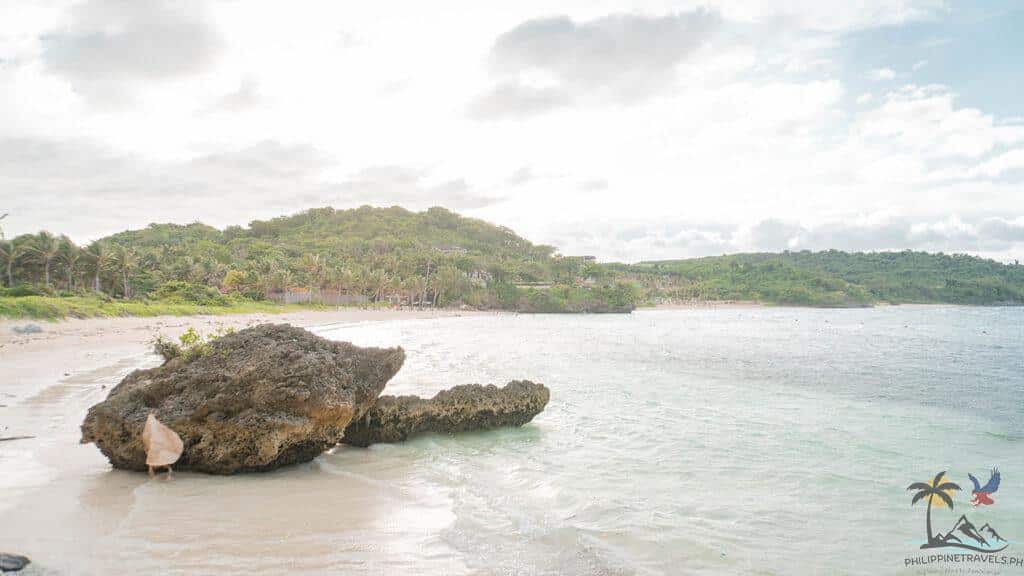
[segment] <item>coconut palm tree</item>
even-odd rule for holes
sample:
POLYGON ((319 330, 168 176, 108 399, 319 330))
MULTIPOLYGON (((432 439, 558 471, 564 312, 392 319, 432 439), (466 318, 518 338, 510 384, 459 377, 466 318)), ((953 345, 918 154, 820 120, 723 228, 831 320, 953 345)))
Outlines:
POLYGON ((274 272, 272 279, 272 285, 281 291, 286 291, 295 285, 295 277, 291 270, 286 268, 281 268, 274 272))
POLYGON ((58 259, 63 265, 65 270, 67 281, 67 288, 70 292, 74 290, 74 278, 82 260, 82 250, 76 246, 68 238, 62 245, 58 259))
POLYGON ((927 542, 920 548, 926 548, 935 543, 938 539, 932 532, 931 517, 930 515, 933 501, 936 497, 952 509, 954 505, 951 496, 946 492, 952 490, 961 490, 960 486, 952 482, 941 482, 946 472, 942 471, 937 474, 931 483, 916 482, 908 486, 907 490, 917 490, 912 499, 912 506, 924 498, 928 497, 928 503, 926 515, 926 520, 927 542))
POLYGON ((0 264, 3 264, 5 270, 7 286, 14 287, 14 279, 13 270, 16 263, 19 258, 28 252, 28 246, 24 243, 4 240, 0 242, 0 264))
POLYGON ((398 296, 398 305, 401 306, 405 295, 405 284, 402 279, 402 278, 397 275, 393 275, 388 278, 387 287, 388 298, 389 302, 392 296, 398 296))
POLYGON ((125 245, 115 244, 113 248, 113 256, 111 265, 114 270, 118 272, 121 277, 122 281, 123 292, 122 296, 126 299, 131 297, 131 288, 130 279, 135 269, 138 267, 140 260, 139 256, 131 249, 125 245))
POLYGON ((389 285, 389 275, 382 269, 378 268, 368 272, 364 277, 366 287, 370 297, 374 302, 378 302, 382 300, 383 296, 389 285))
POLYGON ((320 254, 307 254, 303 255, 300 263, 307 273, 309 294, 312 300, 314 293, 314 287, 318 291, 322 288, 327 271, 326 259, 320 254))
POLYGON ((59 256, 63 243, 61 239, 48 232, 43 231, 37 234, 33 239, 32 244, 30 249, 37 262, 43 265, 45 282, 46 287, 50 287, 51 283, 50 278, 50 272, 52 263, 59 256))
POLYGON ((96 241, 90 244, 83 253, 84 258, 89 262, 89 268, 93 273, 93 290, 99 293, 103 292, 101 279, 103 272, 109 270, 112 266, 114 254, 109 245, 103 242, 96 241))
POLYGON ((417 276, 413 276, 407 280, 407 288, 410 294, 410 305, 417 305, 422 306, 423 302, 425 299, 425 292, 427 288, 427 282, 423 277, 417 276))

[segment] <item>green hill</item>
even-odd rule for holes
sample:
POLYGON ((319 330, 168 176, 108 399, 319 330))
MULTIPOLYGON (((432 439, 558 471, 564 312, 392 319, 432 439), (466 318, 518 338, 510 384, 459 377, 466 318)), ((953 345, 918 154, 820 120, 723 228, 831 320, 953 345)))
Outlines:
POLYGON ((949 255, 907 251, 897 252, 853 253, 830 250, 821 252, 754 253, 682 260, 648 262, 615 268, 641 285, 650 298, 713 300, 743 300, 782 304, 821 306, 864 306, 879 303, 943 303, 991 305, 1024 304, 1024 266, 1004 264, 968 255, 949 255))
POLYGON ((436 208, 416 213, 397 207, 376 209, 367 206, 349 210, 323 208, 220 230, 198 223, 187 225, 153 224, 144 229, 118 233, 81 248, 65 238, 43 233, 18 237, 0 249, 11 265, 10 286, 27 284, 70 293, 86 291, 101 292, 113 297, 223 305, 230 296, 258 300, 281 295, 327 303, 338 301, 440 306, 458 306, 538 312, 619 312, 632 310, 635 298, 630 285, 617 283, 604 267, 580 259, 557 256, 551 246, 536 245, 505 228, 436 208))
POLYGON ((727 300, 828 307, 869 306, 878 303, 1024 304, 1024 267, 968 256, 911 252, 849 253, 837 251, 745 254, 633 264, 598 264, 592 258, 559 256, 553 247, 534 244, 508 229, 434 207, 422 212, 366 206, 349 210, 322 208, 221 230, 202 224, 153 224, 143 229, 122 232, 81 247, 64 237, 43 232, 0 242, 0 267, 6 288, 0 289, 0 316, 46 316, 211 311, 273 306, 273 301, 312 304, 339 304, 467 307, 535 312, 626 312, 636 305, 687 300, 727 300))

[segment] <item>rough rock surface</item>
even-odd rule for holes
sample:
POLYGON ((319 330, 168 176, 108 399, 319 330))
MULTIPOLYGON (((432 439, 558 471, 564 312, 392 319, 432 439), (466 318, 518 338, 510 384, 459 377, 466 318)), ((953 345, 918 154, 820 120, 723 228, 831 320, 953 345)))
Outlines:
POLYGON ((550 396, 548 388, 542 384, 525 381, 511 381, 504 387, 474 384, 457 386, 440 392, 430 399, 424 399, 417 396, 381 396, 364 417, 355 419, 345 430, 342 442, 356 446, 367 446, 374 443, 402 441, 414 434, 430 432, 447 433, 488 429, 504 426, 520 426, 528 422, 545 408, 550 396))
POLYGON ((296 326, 266 324, 227 335, 209 343, 201 355, 174 358, 158 368, 134 371, 112 390, 106 400, 90 408, 82 427, 82 443, 94 442, 116 468, 146 471, 146 453, 140 436, 148 414, 153 411, 158 419, 181 436, 185 450, 174 469, 222 474, 267 470, 312 459, 335 445, 351 420, 361 418, 374 403, 387 382, 402 366, 405 352, 400 348, 361 348, 347 343, 328 341, 296 326))
POLYGON ((21 570, 31 562, 29 558, 24 556, 14 554, 0 553, 0 571, 5 572, 13 572, 21 570))

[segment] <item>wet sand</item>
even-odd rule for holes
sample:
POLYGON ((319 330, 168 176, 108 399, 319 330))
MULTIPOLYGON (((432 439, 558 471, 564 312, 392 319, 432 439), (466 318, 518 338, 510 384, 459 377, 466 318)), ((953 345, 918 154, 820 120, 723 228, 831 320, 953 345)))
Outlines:
MULTIPOLYGON (((280 501, 294 507, 296 489, 308 506, 310 531, 328 536, 351 523, 372 525, 380 520, 366 507, 367 498, 381 500, 379 479, 349 479, 355 489, 335 490, 338 476, 319 473, 320 461, 279 472, 290 476, 287 482, 273 482, 278 473, 221 478, 181 473, 174 483, 150 482, 144 474, 113 471, 94 445, 79 445, 79 426, 88 407, 104 398, 111 387, 132 370, 157 365, 161 360, 150 352, 155 335, 175 338, 191 326, 204 335, 220 328, 239 328, 265 322, 288 323, 313 329, 353 323, 469 315, 474 312, 339 309, 281 314, 69 320, 61 322, 0 321, 0 438, 31 436, 25 439, 0 441, 0 552, 29 555, 34 561, 29 574, 108 574, 129 557, 131 572, 168 573, 280 573, 282 569, 315 572, 339 565, 343 558, 387 564, 386 560, 341 539, 328 549, 329 538, 303 543, 291 539, 305 536, 280 534, 268 520, 283 512, 271 496, 279 488, 293 496, 280 501), (296 549, 309 548, 311 565, 289 566, 273 562, 273 549, 296 549), (18 334, 12 328, 33 323, 43 328, 39 334, 18 334), (244 540, 262 551, 222 549, 244 540), (252 531, 251 538, 225 537, 224 531, 252 531), (212 564, 228 558, 235 561, 219 570, 212 564), (162 497, 168 489, 176 492, 176 498, 162 497), (223 503, 216 507, 189 503, 223 503), (268 490, 268 482, 278 487, 268 490)), ((399 461, 380 473, 399 481, 404 474, 399 461)), ((415 531, 431 515, 422 511, 421 518, 403 529, 415 531)), ((402 494, 384 494, 382 498, 402 501, 402 494)), ((444 565, 435 567, 458 572, 459 566, 444 565)))

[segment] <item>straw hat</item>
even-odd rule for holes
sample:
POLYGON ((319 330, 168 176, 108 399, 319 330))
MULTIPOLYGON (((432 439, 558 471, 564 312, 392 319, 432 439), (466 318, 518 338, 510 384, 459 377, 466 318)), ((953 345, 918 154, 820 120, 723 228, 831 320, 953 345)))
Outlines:
POLYGON ((152 412, 147 417, 142 436, 142 441, 147 453, 146 465, 151 466, 168 466, 175 463, 180 457, 183 451, 183 443, 178 434, 160 422, 152 412))

